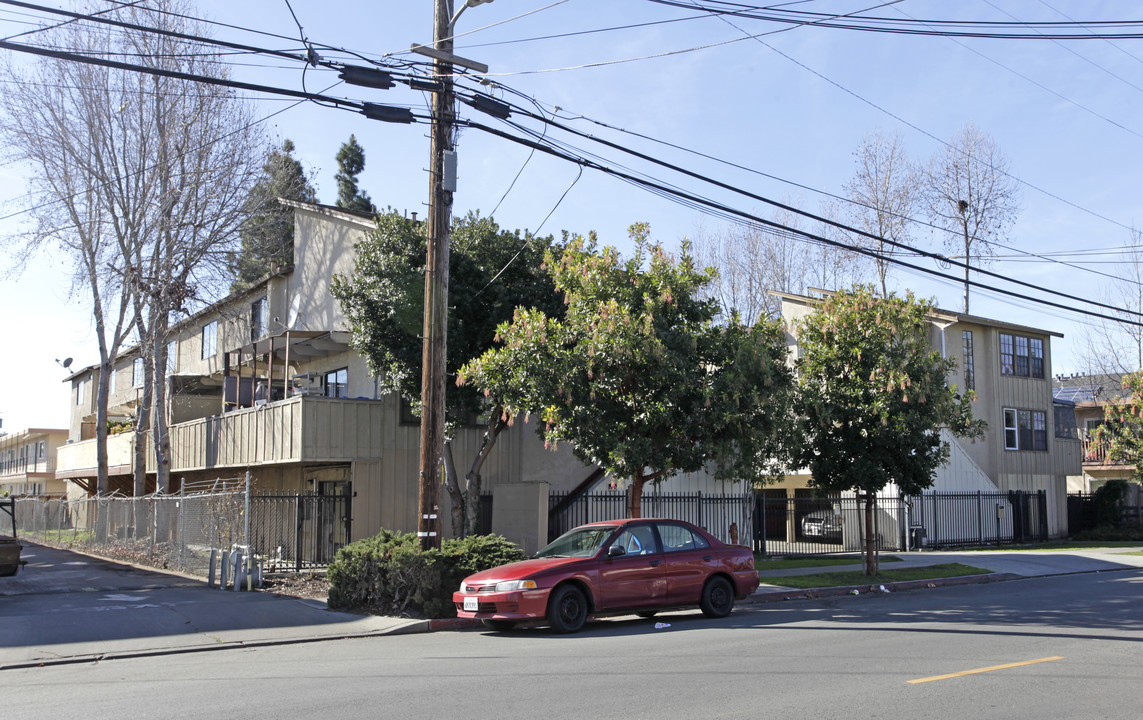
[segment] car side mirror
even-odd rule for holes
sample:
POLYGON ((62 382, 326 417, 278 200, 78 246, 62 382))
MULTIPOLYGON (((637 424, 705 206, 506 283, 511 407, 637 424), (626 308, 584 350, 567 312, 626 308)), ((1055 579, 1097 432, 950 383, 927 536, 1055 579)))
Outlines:
POLYGON ((608 548, 607 556, 611 558, 622 556, 626 554, 626 551, 624 547, 620 545, 613 545, 608 548))

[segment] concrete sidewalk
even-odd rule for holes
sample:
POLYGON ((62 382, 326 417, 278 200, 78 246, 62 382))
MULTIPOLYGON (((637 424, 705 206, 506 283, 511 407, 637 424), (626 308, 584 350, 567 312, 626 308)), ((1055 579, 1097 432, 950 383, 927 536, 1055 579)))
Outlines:
MULTIPOLYGON (((29 563, 14 577, 0 578, 0 670, 54 664, 90 662, 103 659, 133 657, 431 631, 435 629, 479 627, 475 621, 427 621, 328 611, 323 601, 301 600, 261 592, 237 593, 208 588, 201 579, 129 565, 82 554, 26 543, 23 556, 29 563)), ((929 552, 896 554, 902 561, 884 564, 884 570, 915 568, 957 562, 989 570, 985 575, 884 584, 889 591, 1076 573, 1137 570, 1143 565, 1142 547, 1066 552, 1001 551, 991 552, 929 552)), ((765 584, 742 604, 750 604, 868 592, 870 585, 806 590, 765 584)), ((768 577, 781 577, 860 569, 858 564, 761 572, 768 577)))

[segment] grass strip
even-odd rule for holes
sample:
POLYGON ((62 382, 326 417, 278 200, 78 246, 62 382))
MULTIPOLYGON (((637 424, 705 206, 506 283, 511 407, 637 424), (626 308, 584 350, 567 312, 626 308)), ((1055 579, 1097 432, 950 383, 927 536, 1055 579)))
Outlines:
MULTIPOLYGON (((861 565, 864 561, 863 556, 859 555, 798 556, 773 558, 761 555, 755 555, 755 565, 761 575, 769 570, 783 570, 813 567, 852 565, 861 565)), ((901 558, 890 555, 882 555, 879 562, 900 562, 901 558)))
POLYGON ((856 586, 915 580, 924 580, 984 574, 990 574, 992 571, 958 563, 947 563, 908 569, 883 571, 875 576, 866 576, 860 571, 848 571, 821 573, 797 576, 760 577, 760 582, 764 584, 805 589, 814 588, 856 586))

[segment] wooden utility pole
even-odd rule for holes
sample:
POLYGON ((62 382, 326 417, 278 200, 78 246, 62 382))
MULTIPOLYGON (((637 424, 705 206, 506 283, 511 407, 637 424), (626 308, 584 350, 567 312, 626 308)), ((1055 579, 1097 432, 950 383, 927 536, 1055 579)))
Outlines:
MULTIPOLYGON (((446 178, 446 154, 451 155, 454 111, 452 64, 437 58, 434 62, 434 73, 441 86, 433 95, 432 114, 430 178, 423 343, 421 438, 417 530, 422 549, 440 547, 439 498, 439 472, 444 432, 444 399, 446 366, 450 222, 454 176, 446 178)), ((452 0, 435 0, 434 23, 434 49, 451 57, 453 48, 450 27, 452 0)), ((451 174, 455 175, 455 166, 451 166, 451 174)))

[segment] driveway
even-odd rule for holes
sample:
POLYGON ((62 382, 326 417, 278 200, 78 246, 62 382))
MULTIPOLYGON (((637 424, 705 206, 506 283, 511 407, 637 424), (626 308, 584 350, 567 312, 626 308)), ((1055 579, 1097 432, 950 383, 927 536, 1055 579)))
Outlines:
POLYGON ((269 593, 232 592, 209 588, 203 580, 160 572, 22 541, 25 546, 22 556, 29 563, 13 577, 0 578, 0 669, 45 663, 82 662, 105 657, 193 651, 406 632, 418 629, 419 621, 331 612, 323 603, 276 596, 269 593))

